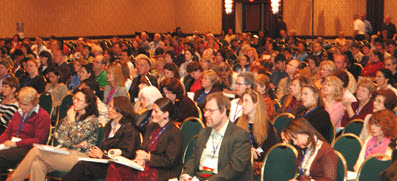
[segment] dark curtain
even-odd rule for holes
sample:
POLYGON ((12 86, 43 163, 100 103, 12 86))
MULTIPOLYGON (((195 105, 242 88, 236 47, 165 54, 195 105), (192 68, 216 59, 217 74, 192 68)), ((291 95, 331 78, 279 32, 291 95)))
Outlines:
MULTIPOLYGON (((225 9, 225 4, 224 0, 222 0, 222 30, 224 30, 227 35, 227 32, 230 27, 231 28, 235 34, 235 19, 236 14, 235 12, 236 8, 235 7, 236 3, 237 2, 233 1, 233 10, 231 14, 226 14, 225 9)), ((219 33, 221 32, 216 32, 216 34, 219 33)))
POLYGON ((375 34, 380 30, 384 20, 384 0, 367 0, 367 7, 366 16, 368 21, 370 21, 373 28, 373 34, 375 34))

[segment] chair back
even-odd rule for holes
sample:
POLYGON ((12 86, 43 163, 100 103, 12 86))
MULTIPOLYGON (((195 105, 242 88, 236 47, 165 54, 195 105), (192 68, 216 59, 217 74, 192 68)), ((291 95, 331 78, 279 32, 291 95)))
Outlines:
POLYGON ((364 122, 362 119, 355 119, 353 120, 345 126, 345 129, 344 129, 342 134, 348 133, 352 133, 358 136, 359 136, 363 128, 364 122))
POLYGON ((293 114, 289 113, 282 113, 280 114, 273 119, 273 125, 277 130, 278 132, 282 132, 287 126, 290 121, 296 117, 293 114))
POLYGON ((72 94, 68 94, 62 99, 61 103, 58 108, 57 117, 57 123, 55 124, 58 124, 60 120, 64 118, 66 116, 67 112, 67 111, 73 104, 73 96, 72 94))
POLYGON ((187 145, 189 140, 195 135, 198 134, 201 129, 204 128, 204 125, 200 119, 195 117, 187 117, 183 122, 180 128, 183 134, 183 150, 185 149, 187 145))
POLYGON ((363 144, 360 138, 355 135, 351 133, 347 133, 342 135, 335 140, 332 144, 333 149, 339 152, 343 155, 346 160, 347 166, 348 171, 353 171, 353 167, 355 164, 357 160, 361 150, 363 144))
POLYGON ((49 115, 51 115, 53 103, 54 101, 52 94, 49 92, 45 92, 41 94, 39 98, 39 103, 40 107, 41 107, 48 112, 49 115))
POLYGON ((335 150, 335 154, 336 154, 338 158, 337 167, 337 180, 335 181, 346 181, 347 179, 347 166, 346 161, 342 154, 339 152, 335 150))
POLYGON ((365 160, 361 166, 358 172, 357 179, 357 181, 381 181, 380 173, 390 167, 392 163, 390 157, 384 154, 374 154, 365 160), (381 158, 382 160, 378 159, 381 158))
POLYGON ((280 143, 270 148, 265 157, 264 160, 261 172, 261 181, 280 180, 288 180, 293 178, 295 174, 297 169, 296 165, 296 161, 298 153, 296 149, 292 146, 288 144, 280 143))
POLYGON ((198 117, 200 120, 204 120, 203 119, 202 115, 203 116, 201 109, 197 106, 196 106, 198 117))
POLYGON ((96 146, 100 148, 101 147, 101 143, 103 139, 103 135, 104 127, 100 125, 99 124, 98 131, 98 135, 97 139, 96 146))
POLYGON ((186 147, 184 151, 183 160, 183 164, 185 164, 189 159, 189 158, 193 152, 193 149, 196 143, 196 141, 198 137, 198 135, 194 135, 188 142, 186 147))

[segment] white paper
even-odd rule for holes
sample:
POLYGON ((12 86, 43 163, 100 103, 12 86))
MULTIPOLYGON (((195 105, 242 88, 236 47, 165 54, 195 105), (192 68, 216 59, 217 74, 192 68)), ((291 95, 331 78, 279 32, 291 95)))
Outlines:
POLYGON ((0 150, 3 150, 11 148, 10 146, 5 146, 4 144, 0 144, 0 150))
POLYGON ((109 163, 109 160, 107 159, 101 159, 93 158, 79 157, 78 160, 79 161, 93 162, 98 163, 109 163))
POLYGON ((57 153, 61 154, 68 155, 70 154, 68 150, 60 148, 53 147, 48 145, 36 144, 34 144, 32 145, 40 149, 41 150, 49 152, 57 153))
POLYGON ((347 173, 347 179, 350 180, 355 180, 357 177, 357 172, 349 171, 347 173))
POLYGON ((143 167, 137 163, 133 161, 122 156, 113 156, 113 158, 109 160, 112 162, 113 162, 127 166, 135 169, 140 171, 144 171, 144 167, 143 167))

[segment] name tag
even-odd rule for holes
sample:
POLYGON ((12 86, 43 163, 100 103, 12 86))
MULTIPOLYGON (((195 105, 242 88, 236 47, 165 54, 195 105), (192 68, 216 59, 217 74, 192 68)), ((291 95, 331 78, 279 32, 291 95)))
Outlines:
POLYGON ((11 141, 14 142, 18 142, 22 140, 21 138, 16 137, 12 137, 11 141))
POLYGON ((213 176, 214 174, 213 172, 215 167, 217 163, 217 160, 212 158, 207 158, 204 162, 203 166, 203 170, 202 177, 204 177, 204 178, 213 176))

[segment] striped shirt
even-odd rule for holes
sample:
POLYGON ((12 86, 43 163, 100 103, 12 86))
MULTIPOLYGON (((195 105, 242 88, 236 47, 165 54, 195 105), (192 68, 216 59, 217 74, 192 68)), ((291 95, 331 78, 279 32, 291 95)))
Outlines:
POLYGON ((0 97, 0 113, 3 115, 0 118, 0 126, 7 128, 8 124, 8 123, 11 119, 14 114, 18 109, 19 106, 17 101, 14 102, 10 104, 2 104, 1 102, 3 101, 4 97, 0 97))

